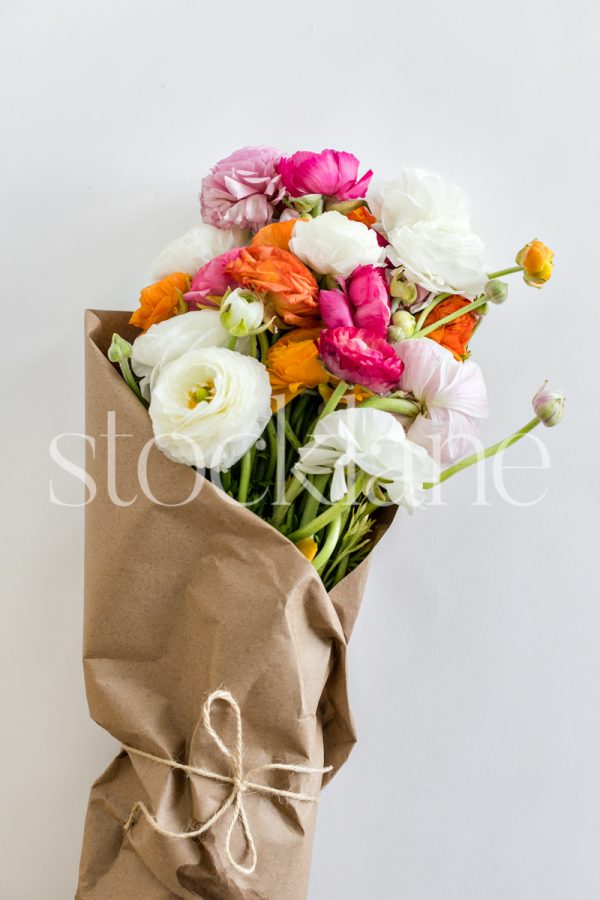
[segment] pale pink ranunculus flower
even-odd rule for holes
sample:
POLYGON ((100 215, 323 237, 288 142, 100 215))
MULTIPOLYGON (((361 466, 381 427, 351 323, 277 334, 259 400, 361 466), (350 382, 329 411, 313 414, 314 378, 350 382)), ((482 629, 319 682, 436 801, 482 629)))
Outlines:
POLYGON ((463 362, 455 360, 451 352, 428 338, 407 339, 394 345, 397 355, 405 364, 398 386, 400 390, 411 393, 422 406, 422 412, 410 423, 404 420, 409 438, 424 447, 440 463, 450 463, 476 449, 475 439, 479 431, 480 420, 487 417, 489 409, 486 386, 479 366, 470 359, 463 362))
POLYGON ((285 190, 280 176, 277 171, 277 166, 282 154, 271 146, 243 147, 217 163, 202 181, 200 196, 202 220, 220 229, 247 228, 256 231, 271 222, 275 207, 283 197, 285 190))

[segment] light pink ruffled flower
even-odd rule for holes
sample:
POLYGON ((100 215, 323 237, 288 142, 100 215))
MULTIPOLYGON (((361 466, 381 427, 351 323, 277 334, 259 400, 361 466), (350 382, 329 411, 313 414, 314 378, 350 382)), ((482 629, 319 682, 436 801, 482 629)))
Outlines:
POLYGON ((338 279, 342 290, 320 290, 319 297, 321 314, 327 328, 335 328, 345 326, 354 326, 368 329, 385 339, 391 315, 390 302, 386 281, 381 269, 370 265, 357 267, 348 280, 338 279))
POLYGON ((488 403, 486 387, 479 366, 471 360, 460 362, 455 360, 451 352, 428 338, 404 340, 394 346, 395 351, 405 364, 399 386, 400 390, 411 393, 424 409, 411 424, 405 422, 408 437, 425 448, 440 463, 449 463, 477 449, 475 439, 479 431, 480 420, 488 416, 488 403))
POLYGON ((281 159, 278 164, 278 171, 289 194, 293 197, 298 197, 313 194, 321 194, 333 200, 340 201, 364 198, 374 172, 370 170, 358 181, 359 160, 348 152, 326 149, 318 153, 300 150, 290 157, 281 159))
POLYGON ((318 347, 320 356, 326 369, 335 376, 352 384, 356 384, 376 393, 387 393, 397 388, 404 366, 391 345, 378 335, 364 328, 349 326, 322 330, 318 340, 318 347))
POLYGON ((200 197, 202 218, 206 222, 222 229, 237 227, 258 230, 272 220, 275 206, 285 194, 284 188, 276 167, 282 155, 276 149, 266 146, 241 148, 216 164, 202 182, 200 197))
POLYGON ((190 290, 183 296, 190 310, 204 308, 208 306, 219 307, 219 302, 210 302, 209 297, 222 297, 229 288, 233 289, 239 285, 231 276, 225 273, 226 267, 238 257, 242 248, 233 248, 211 260, 198 270, 191 281, 190 290))

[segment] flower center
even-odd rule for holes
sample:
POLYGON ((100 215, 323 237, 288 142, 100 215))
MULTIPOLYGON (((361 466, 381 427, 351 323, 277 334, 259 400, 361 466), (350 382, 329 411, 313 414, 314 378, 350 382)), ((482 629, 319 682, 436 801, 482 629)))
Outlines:
POLYGON ((188 402, 187 404, 189 409, 194 409, 202 402, 210 402, 213 398, 215 394, 214 382, 209 381, 205 383, 195 385, 188 393, 188 402))

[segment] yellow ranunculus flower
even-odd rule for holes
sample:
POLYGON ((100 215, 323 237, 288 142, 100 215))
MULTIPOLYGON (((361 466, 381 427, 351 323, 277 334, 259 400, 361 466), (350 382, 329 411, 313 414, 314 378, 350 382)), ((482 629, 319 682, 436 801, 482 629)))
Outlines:
POLYGON ((542 242, 538 240, 533 240, 520 250, 516 257, 517 264, 523 267, 524 279, 528 285, 540 288, 549 280, 552 274, 554 253, 542 242))
POLYGON ((297 548, 306 558, 310 563, 315 557, 318 550, 318 544, 311 538, 304 538, 295 545, 297 548))

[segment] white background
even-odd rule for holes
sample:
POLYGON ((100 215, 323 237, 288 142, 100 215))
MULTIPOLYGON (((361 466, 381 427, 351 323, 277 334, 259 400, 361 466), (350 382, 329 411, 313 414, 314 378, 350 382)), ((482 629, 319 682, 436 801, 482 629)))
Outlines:
MULTIPOLYGON (((598 580, 598 265, 598 71, 599 5, 593 0, 426 2, 255 2, 3 0, 1 25, 3 226, 1 283, 3 604, 2 813, 0 896, 22 900, 62 900, 73 895, 88 787, 116 751, 116 744, 87 719, 80 661, 83 512, 49 503, 49 479, 63 500, 80 500, 80 485, 50 463, 47 446, 55 433, 83 431, 82 316, 86 307, 133 308, 152 259, 165 243, 197 222, 199 181, 212 163, 243 144, 268 143, 285 149, 349 149, 384 176, 407 164, 431 168, 460 183, 471 196, 474 225, 486 240, 491 266, 510 265, 518 247, 537 235, 556 250, 556 275, 544 291, 535 292, 515 278, 508 303, 493 309, 471 348, 486 375, 494 414, 483 432, 490 442, 531 418, 530 397, 546 376, 568 393, 568 412, 561 428, 543 432, 552 468, 506 472, 507 490, 524 506, 507 504, 486 475, 488 505, 473 505, 478 480, 472 471, 447 483, 446 507, 399 518, 378 552, 351 651, 352 693, 360 741, 349 763, 322 798, 310 900, 597 900, 600 894, 600 594, 598 580)), ((540 466, 540 450, 525 442, 510 453, 507 464, 540 466)), ((74 461, 81 457, 81 441, 73 438, 62 446, 74 461)))

